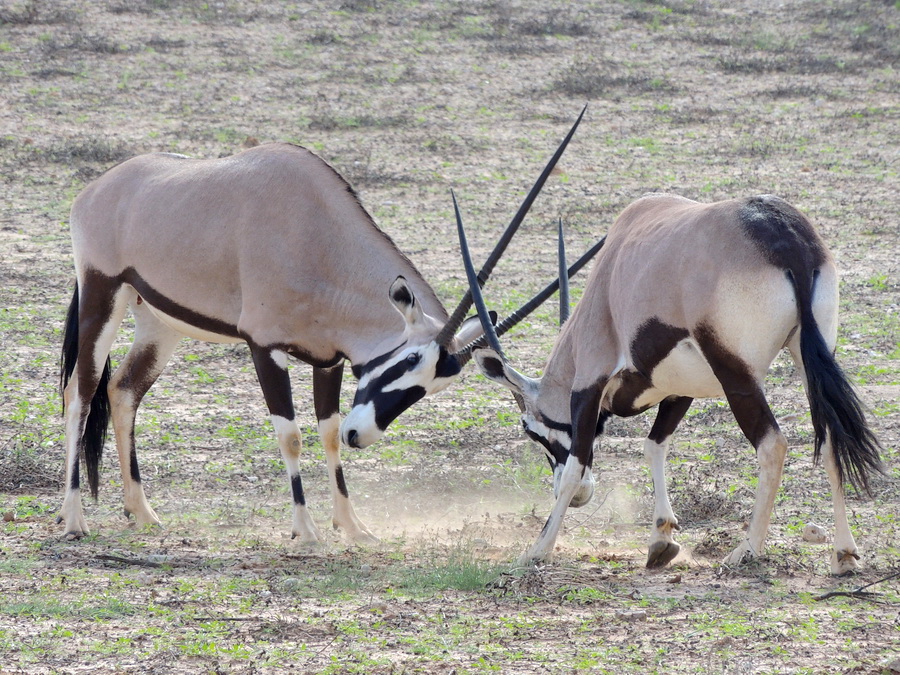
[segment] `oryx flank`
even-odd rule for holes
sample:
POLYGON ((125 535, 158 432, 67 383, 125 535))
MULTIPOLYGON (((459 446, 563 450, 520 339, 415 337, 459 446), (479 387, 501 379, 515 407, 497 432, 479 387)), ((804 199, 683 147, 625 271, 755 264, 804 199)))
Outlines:
POLYGON ((704 204, 672 195, 652 194, 627 206, 610 230, 579 304, 562 328, 541 379, 525 378, 506 363, 498 344, 474 353, 484 375, 509 387, 521 401, 525 433, 544 447, 555 474, 556 502, 539 537, 525 557, 537 561, 551 553, 568 506, 581 506, 593 493, 592 446, 610 415, 631 416, 660 405, 644 448, 654 484, 655 504, 647 567, 667 565, 680 550, 672 535, 679 525, 666 493, 664 464, 669 438, 695 398, 725 397, 741 430, 756 449, 760 469, 756 499, 746 539, 725 559, 731 565, 762 554, 788 446, 764 395, 764 376, 778 353, 787 346, 807 392, 814 431, 814 457, 822 456, 832 492, 836 531, 830 570, 836 575, 854 570, 859 554, 846 517, 844 481, 868 491, 868 473, 880 469, 879 445, 866 423, 861 403, 834 358, 838 304, 838 277, 831 255, 808 219, 785 201, 769 195, 704 204))
MULTIPOLYGON (((301 436, 295 417, 287 365, 290 356, 312 365, 315 413, 326 456, 333 507, 333 525, 358 542, 373 542, 374 536, 357 517, 349 499, 340 458, 340 443, 362 448, 378 440, 390 422, 419 399, 444 389, 460 371, 470 353, 460 350, 483 332, 478 320, 462 321, 472 301, 468 293, 450 318, 424 278, 373 221, 349 185, 325 161, 302 147, 274 142, 229 157, 204 160, 169 154, 142 155, 115 167, 87 187, 74 201, 70 220, 77 282, 66 322, 61 375, 65 412, 66 448, 65 496, 60 516, 68 536, 79 537, 88 532, 81 501, 79 458, 84 457, 92 495, 97 496, 99 463, 110 416, 113 425, 123 483, 125 511, 140 524, 160 523, 144 494, 135 450, 134 427, 137 408, 183 336, 214 342, 247 342, 287 469, 293 496, 292 535, 310 543, 322 538, 307 509, 298 466, 301 436), (129 306, 135 318, 135 343, 112 375, 108 356, 117 330, 129 306), (359 381, 351 412, 340 425, 339 394, 345 360, 359 381)), ((482 271, 483 284, 579 124, 580 116, 515 216, 482 271)))

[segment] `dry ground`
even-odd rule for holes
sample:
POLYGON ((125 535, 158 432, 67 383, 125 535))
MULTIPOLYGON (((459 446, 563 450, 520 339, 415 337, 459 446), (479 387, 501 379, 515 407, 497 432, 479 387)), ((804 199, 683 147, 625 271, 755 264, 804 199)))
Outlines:
MULTIPOLYGON (((0 673, 391 672, 884 672, 900 648, 898 580, 876 584, 873 599, 816 596, 873 582, 898 569, 900 402, 898 179, 900 11, 895 0, 770 0, 446 1, 338 0, 292 3, 245 0, 0 0, 0 504, 5 518, 0 545, 0 673), (289 540, 288 487, 245 348, 184 342, 141 409, 138 442, 148 492, 167 529, 138 532, 122 518, 115 452, 105 465, 100 501, 87 507, 94 535, 76 543, 61 541, 54 517, 60 504, 62 455, 56 367, 61 328, 73 281, 66 211, 85 183, 125 157, 158 149, 214 158, 256 142, 288 140, 313 148, 351 180, 369 210, 451 306, 464 287, 451 221, 449 189, 458 193, 480 259, 586 101, 590 109, 567 154, 488 288, 491 304, 508 311, 553 277, 553 223, 564 217, 573 252, 595 241, 630 200, 655 189, 706 201, 770 191, 809 213, 833 251, 842 274, 842 321, 838 357, 860 388, 885 449, 886 475, 876 479, 874 500, 850 499, 851 522, 864 554, 862 573, 851 580, 828 577, 827 548, 799 540, 804 522, 832 525, 825 474, 811 463, 811 430, 802 393, 788 361, 775 362, 769 394, 792 446, 765 559, 735 571, 717 563, 739 539, 754 497, 755 459, 722 402, 698 402, 676 434, 670 465, 670 488, 686 552, 670 570, 650 573, 642 567, 652 501, 640 447, 650 416, 611 423, 594 464, 600 485, 594 504, 571 513, 554 565, 518 570, 511 562, 537 533, 552 501, 541 454, 520 437, 511 402, 470 368, 448 391, 402 415, 384 441, 364 451, 345 453, 348 479, 359 513, 386 541, 378 551, 349 548, 335 535, 321 551, 305 551, 289 540)), ((304 475, 314 517, 327 526, 329 506, 321 448, 315 438, 308 367, 292 367, 298 413, 308 436, 304 475)), ((525 372, 537 373, 552 344, 554 311, 548 307, 507 339, 508 353, 525 372)), ((128 348, 126 329, 113 358, 128 348)))

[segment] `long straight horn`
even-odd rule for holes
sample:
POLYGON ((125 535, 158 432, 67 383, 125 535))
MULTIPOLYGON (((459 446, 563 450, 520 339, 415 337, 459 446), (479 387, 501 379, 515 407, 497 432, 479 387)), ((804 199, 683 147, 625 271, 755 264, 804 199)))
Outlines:
POLYGON ((502 350, 492 322, 487 310, 474 268, 468 246, 459 208, 455 195, 451 189, 457 225, 460 248, 466 272, 474 303, 488 343, 497 353, 502 355, 502 350))
POLYGON ((558 239, 559 274, 558 278, 559 286, 559 317, 561 327, 569 317, 570 309, 569 279, 567 267, 562 218, 559 218, 558 239))
MULTIPOLYGON (((532 204, 559 160, 580 123, 587 109, 586 104, 572 127, 550 160, 526 197, 477 276, 479 288, 486 283, 496 264, 505 251, 512 238, 527 214, 532 204)), ((472 292, 470 288, 465 294, 460 302, 435 340, 440 345, 446 346, 451 341, 472 305, 472 292)))
MULTIPOLYGON (((498 338, 503 335, 528 316, 556 292, 559 288, 559 278, 548 285, 531 299, 497 325, 495 331, 498 338)), ((573 277, 595 256, 604 245, 606 237, 604 236, 578 259, 573 265, 568 268, 568 278, 573 277)), ((472 350, 477 347, 483 347, 486 343, 485 337, 480 337, 459 351, 456 355, 463 366, 471 359, 472 350)))

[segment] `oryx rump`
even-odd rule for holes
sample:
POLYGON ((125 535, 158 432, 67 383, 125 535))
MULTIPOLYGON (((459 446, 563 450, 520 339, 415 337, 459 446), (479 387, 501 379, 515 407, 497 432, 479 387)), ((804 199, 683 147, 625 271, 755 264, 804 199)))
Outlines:
POLYGON ((551 552, 567 508, 585 503, 593 493, 592 445, 608 416, 632 416, 659 404, 657 416, 644 446, 654 484, 655 504, 647 564, 651 567, 666 565, 680 550, 672 535, 679 525, 666 494, 664 463, 669 438, 695 398, 726 397, 741 429, 757 451, 760 470, 756 500, 746 538, 725 560, 731 564, 762 554, 788 445, 764 396, 764 376, 778 353, 787 346, 807 392, 815 435, 815 457, 823 456, 832 492, 836 532, 831 567, 835 575, 854 569, 859 554, 847 521, 843 486, 846 479, 867 490, 869 472, 880 467, 878 444, 865 421, 861 403, 833 357, 837 331, 838 275, 830 254, 808 219, 784 201, 770 195, 704 205, 672 195, 647 195, 627 207, 611 227, 581 300, 562 328, 541 379, 526 378, 510 367, 497 346, 474 353, 484 374, 512 389, 522 402, 524 431, 544 446, 555 474, 557 501, 542 532, 526 557, 541 560, 551 552))

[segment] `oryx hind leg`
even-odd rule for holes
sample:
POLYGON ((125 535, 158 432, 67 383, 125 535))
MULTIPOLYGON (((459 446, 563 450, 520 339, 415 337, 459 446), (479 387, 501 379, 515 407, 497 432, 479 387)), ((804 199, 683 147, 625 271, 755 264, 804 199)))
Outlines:
POLYGON ((343 374, 343 364, 328 369, 314 368, 313 375, 313 393, 319 434, 324 448, 329 476, 329 484, 333 502, 333 514, 332 521, 334 529, 341 529, 349 539, 358 544, 367 545, 377 544, 379 540, 357 516, 350 499, 344 476, 340 455, 340 425, 339 404, 340 390, 343 374))
POLYGON ((649 434, 644 443, 644 453, 649 464, 653 482, 655 502, 653 517, 653 531, 650 538, 646 566, 650 568, 662 567, 670 562, 678 555, 680 548, 674 539, 674 531, 680 529, 668 497, 665 476, 665 463, 670 437, 690 406, 693 399, 689 397, 673 397, 662 400, 656 418, 649 434))
POLYGON ((275 430, 280 450, 286 466, 293 500, 292 521, 292 538, 300 538, 302 543, 315 544, 323 539, 307 508, 299 468, 299 456, 302 449, 302 436, 296 423, 290 382, 287 366, 287 354, 279 349, 262 348, 251 344, 250 347, 256 371, 275 430))
POLYGON ((144 396, 159 376, 170 358, 182 335, 167 326, 157 318, 138 294, 134 292, 129 300, 135 320, 135 332, 134 341, 128 353, 113 375, 109 384, 109 396, 123 486, 125 514, 134 516, 137 525, 160 525, 160 520, 147 501, 142 484, 136 452, 134 429, 137 410, 144 396))
MULTIPOLYGON (((831 557, 831 572, 835 575, 842 575, 854 572, 858 568, 859 551, 849 525, 843 484, 840 479, 830 436, 827 432, 822 447, 822 459, 827 474, 831 492, 835 524, 834 547, 831 557)), ((794 335, 788 345, 793 361, 800 374, 805 391, 809 392, 808 382, 800 351, 799 333, 794 335)), ((832 341, 829 348, 834 346, 832 341)))
POLYGON ((65 522, 65 537, 78 538, 89 533, 83 510, 81 492, 80 459, 84 453, 89 475, 97 472, 106 431, 106 417, 104 411, 98 419, 102 423, 89 425, 89 418, 95 395, 100 400, 105 399, 106 391, 97 391, 105 372, 106 364, 117 331, 126 313, 128 291, 118 281, 93 272, 85 272, 79 283, 77 303, 78 315, 72 318, 77 327, 67 325, 66 331, 77 330, 77 358, 64 390, 66 467, 65 472, 65 495, 57 522, 65 522), (95 451, 87 451, 87 445, 94 443, 95 451))
POLYGON ((725 560, 726 564, 735 565, 764 554, 765 541, 778 490, 780 486, 787 449, 787 442, 780 430, 764 394, 761 377, 754 375, 749 366, 738 356, 729 352, 721 345, 712 331, 700 329, 697 336, 703 354, 721 384, 738 425, 756 450, 759 467, 759 476, 754 506, 746 538, 725 560))

